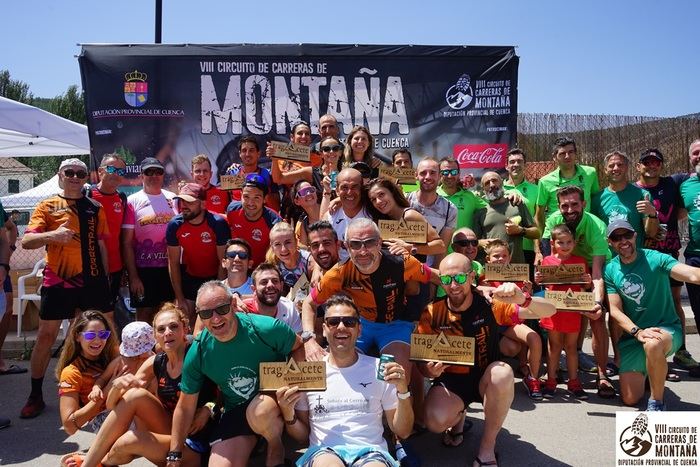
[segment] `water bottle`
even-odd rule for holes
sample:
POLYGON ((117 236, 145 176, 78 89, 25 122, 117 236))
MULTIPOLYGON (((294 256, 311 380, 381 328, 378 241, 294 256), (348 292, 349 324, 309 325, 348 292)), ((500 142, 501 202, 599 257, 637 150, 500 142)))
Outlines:
POLYGON ((332 191, 336 190, 337 186, 337 171, 333 170, 334 171, 331 171, 329 176, 330 178, 330 188, 332 191))

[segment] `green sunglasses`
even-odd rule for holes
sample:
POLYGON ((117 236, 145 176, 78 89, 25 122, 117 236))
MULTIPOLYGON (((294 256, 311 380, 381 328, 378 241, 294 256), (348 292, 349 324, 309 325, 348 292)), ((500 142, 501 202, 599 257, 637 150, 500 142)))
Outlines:
POLYGON ((459 273, 454 275, 440 275, 440 280, 442 285, 449 286, 454 280, 458 285, 462 285, 467 282, 468 274, 466 273, 459 273))

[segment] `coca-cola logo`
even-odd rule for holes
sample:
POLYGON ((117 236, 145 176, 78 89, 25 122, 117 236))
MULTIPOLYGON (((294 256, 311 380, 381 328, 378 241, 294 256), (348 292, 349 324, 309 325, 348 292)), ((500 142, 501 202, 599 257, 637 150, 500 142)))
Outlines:
POLYGON ((456 160, 460 168, 501 168, 505 167, 505 158, 508 148, 508 144, 462 144, 453 146, 453 156, 456 160))

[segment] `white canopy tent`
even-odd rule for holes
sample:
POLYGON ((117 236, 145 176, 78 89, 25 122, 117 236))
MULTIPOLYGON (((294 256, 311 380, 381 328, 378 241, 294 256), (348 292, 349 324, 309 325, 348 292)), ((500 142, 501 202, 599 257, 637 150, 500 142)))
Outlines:
POLYGON ((41 184, 31 189, 16 194, 10 195, 0 198, 0 201, 7 212, 13 209, 32 211, 39 202, 58 193, 60 190, 58 182, 58 173, 52 177, 52 178, 41 184))
POLYGON ((90 147, 87 126, 63 118, 32 106, 14 101, 0 96, 0 157, 23 157, 56 156, 90 154, 90 147))

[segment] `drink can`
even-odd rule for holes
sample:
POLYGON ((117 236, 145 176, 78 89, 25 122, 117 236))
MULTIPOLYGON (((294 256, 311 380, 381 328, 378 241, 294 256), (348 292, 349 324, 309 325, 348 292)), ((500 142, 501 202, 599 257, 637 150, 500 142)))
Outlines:
POLYGON ((329 175, 330 179, 330 189, 332 190, 336 190, 337 186, 337 171, 333 170, 334 171, 331 171, 329 175))
POLYGON ((388 354, 381 354, 377 371, 377 379, 383 381, 384 381, 384 375, 385 365, 390 362, 395 362, 395 356, 388 354))

